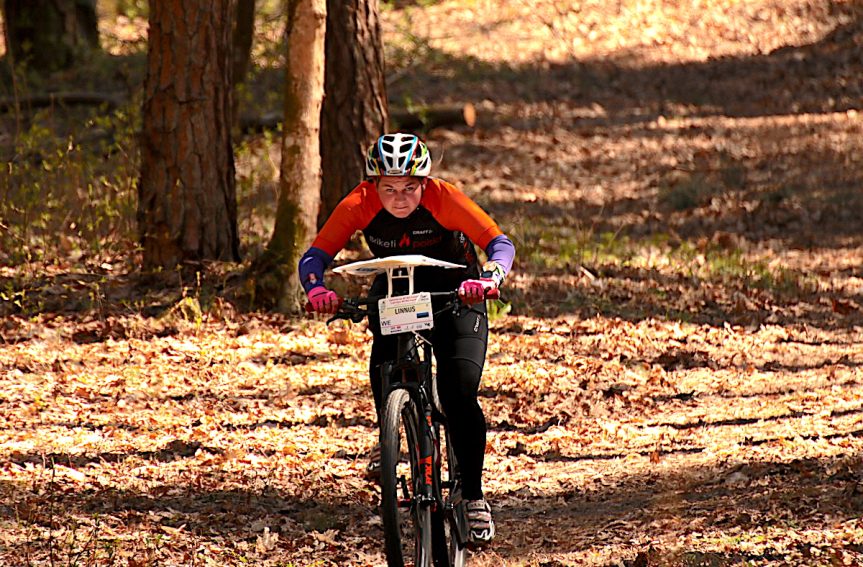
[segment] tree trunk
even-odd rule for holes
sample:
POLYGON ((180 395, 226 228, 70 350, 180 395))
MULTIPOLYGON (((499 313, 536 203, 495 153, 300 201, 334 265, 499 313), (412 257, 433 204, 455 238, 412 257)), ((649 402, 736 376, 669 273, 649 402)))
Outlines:
POLYGON ((233 80, 235 85, 245 81, 250 59, 254 33, 256 0, 237 0, 236 17, 233 33, 233 80))
POLYGON ((280 188, 274 231, 266 252, 255 268, 257 276, 256 287, 264 302, 277 301, 280 309, 292 313, 300 312, 301 296, 297 267, 299 257, 309 245, 316 231, 316 219, 319 202, 321 161, 320 152, 320 121, 324 82, 324 46, 326 27, 326 0, 288 0, 288 23, 286 29, 287 58, 280 188))
POLYGON ((95 0, 5 0, 3 6, 6 25, 6 42, 7 48, 14 61, 38 72, 47 72, 70 67, 88 50, 99 48, 98 23, 95 0))
POLYGON ((172 267, 186 261, 217 260, 235 261, 239 259, 235 175, 231 137, 231 23, 234 12, 233 0, 154 0, 150 6, 147 72, 143 110, 142 163, 139 191, 138 217, 145 268, 172 267))
POLYGON ((387 119, 387 100, 385 91, 383 50, 378 12, 378 0, 328 0, 325 87, 326 95, 323 105, 321 132, 321 147, 323 166, 321 205, 318 217, 318 227, 322 226, 338 203, 350 189, 364 177, 364 154, 369 145, 385 131, 387 119))

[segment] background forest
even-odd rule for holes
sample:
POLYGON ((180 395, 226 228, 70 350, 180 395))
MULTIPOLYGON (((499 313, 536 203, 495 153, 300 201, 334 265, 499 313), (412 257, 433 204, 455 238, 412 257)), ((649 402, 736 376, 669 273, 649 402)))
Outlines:
MULTIPOLYGON (((470 556, 478 566, 863 565, 863 309, 863 2, 852 0, 557 1, 553 0, 394 0, 378 5, 389 112, 429 141, 436 175, 455 183, 486 208, 513 239, 519 252, 502 301, 493 305, 492 339, 481 394, 490 429, 486 482, 500 531, 493 549, 470 556)), ((0 565, 380 565, 383 560, 376 491, 361 475, 375 434, 366 371, 369 346, 364 326, 333 326, 277 313, 262 298, 253 271, 273 235, 280 183, 285 78, 285 2, 257 0, 247 77, 237 88, 233 133, 239 261, 202 261, 176 269, 143 269, 137 220, 149 8, 143 0, 100 0, 96 5, 99 49, 78 46, 57 70, 39 72, 11 63, 5 39, 0 45, 0 456, 0 565)), ((364 254, 357 246, 338 260, 364 254)))

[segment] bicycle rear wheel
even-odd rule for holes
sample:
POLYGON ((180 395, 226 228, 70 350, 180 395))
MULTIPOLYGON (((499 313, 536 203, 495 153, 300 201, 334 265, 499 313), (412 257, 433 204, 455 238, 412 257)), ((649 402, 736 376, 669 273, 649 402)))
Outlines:
POLYGON ((432 536, 431 507, 419 501, 420 488, 424 481, 420 465, 419 432, 416 409, 407 390, 395 389, 388 395, 385 404, 381 432, 381 479, 382 501, 381 508, 385 539, 386 556, 389 567, 431 567, 431 540, 432 536))
POLYGON ((466 566, 467 550, 467 530, 465 504, 461 497, 460 477, 455 457, 447 434, 446 452, 447 460, 439 465, 446 465, 446 471, 440 466, 435 469, 435 488, 445 506, 432 511, 432 528, 433 562, 435 567, 462 567, 466 566), (445 474, 448 481, 443 482, 445 474))
POLYGON ((467 559, 467 551, 466 538, 459 534, 459 518, 465 518, 464 503, 459 494, 454 495, 455 501, 449 498, 455 508, 451 510, 433 510, 431 519, 433 532, 432 538, 433 550, 433 561, 434 567, 465 567, 467 559))

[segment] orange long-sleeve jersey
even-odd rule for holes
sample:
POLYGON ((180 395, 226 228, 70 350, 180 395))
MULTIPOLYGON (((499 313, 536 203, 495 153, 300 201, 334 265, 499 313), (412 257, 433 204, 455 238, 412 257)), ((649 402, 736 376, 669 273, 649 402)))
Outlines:
POLYGON ((463 276, 477 271, 474 244, 489 252, 490 259, 502 263, 508 272, 515 251, 512 244, 486 212, 456 187, 446 181, 429 177, 418 208, 406 218, 397 218, 384 209, 373 181, 364 181, 352 190, 337 206, 300 262, 301 279, 307 291, 321 282, 323 270, 346 244, 355 231, 362 231, 370 250, 376 258, 402 254, 422 254, 433 258, 468 265, 468 270, 463 276))

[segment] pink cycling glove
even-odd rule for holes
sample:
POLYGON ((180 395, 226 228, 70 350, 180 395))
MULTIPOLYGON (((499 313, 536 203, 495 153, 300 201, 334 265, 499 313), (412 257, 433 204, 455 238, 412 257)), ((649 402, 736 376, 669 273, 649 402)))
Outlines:
POLYGON ((462 282, 458 290, 458 294, 462 301, 467 304, 474 304, 479 303, 485 300, 488 293, 497 289, 497 283, 492 279, 483 278, 479 279, 472 279, 462 282))
POLYGON ((335 292, 322 286, 318 286, 311 289, 308 293, 308 298, 313 311, 320 313, 333 314, 338 310, 341 300, 335 292))

